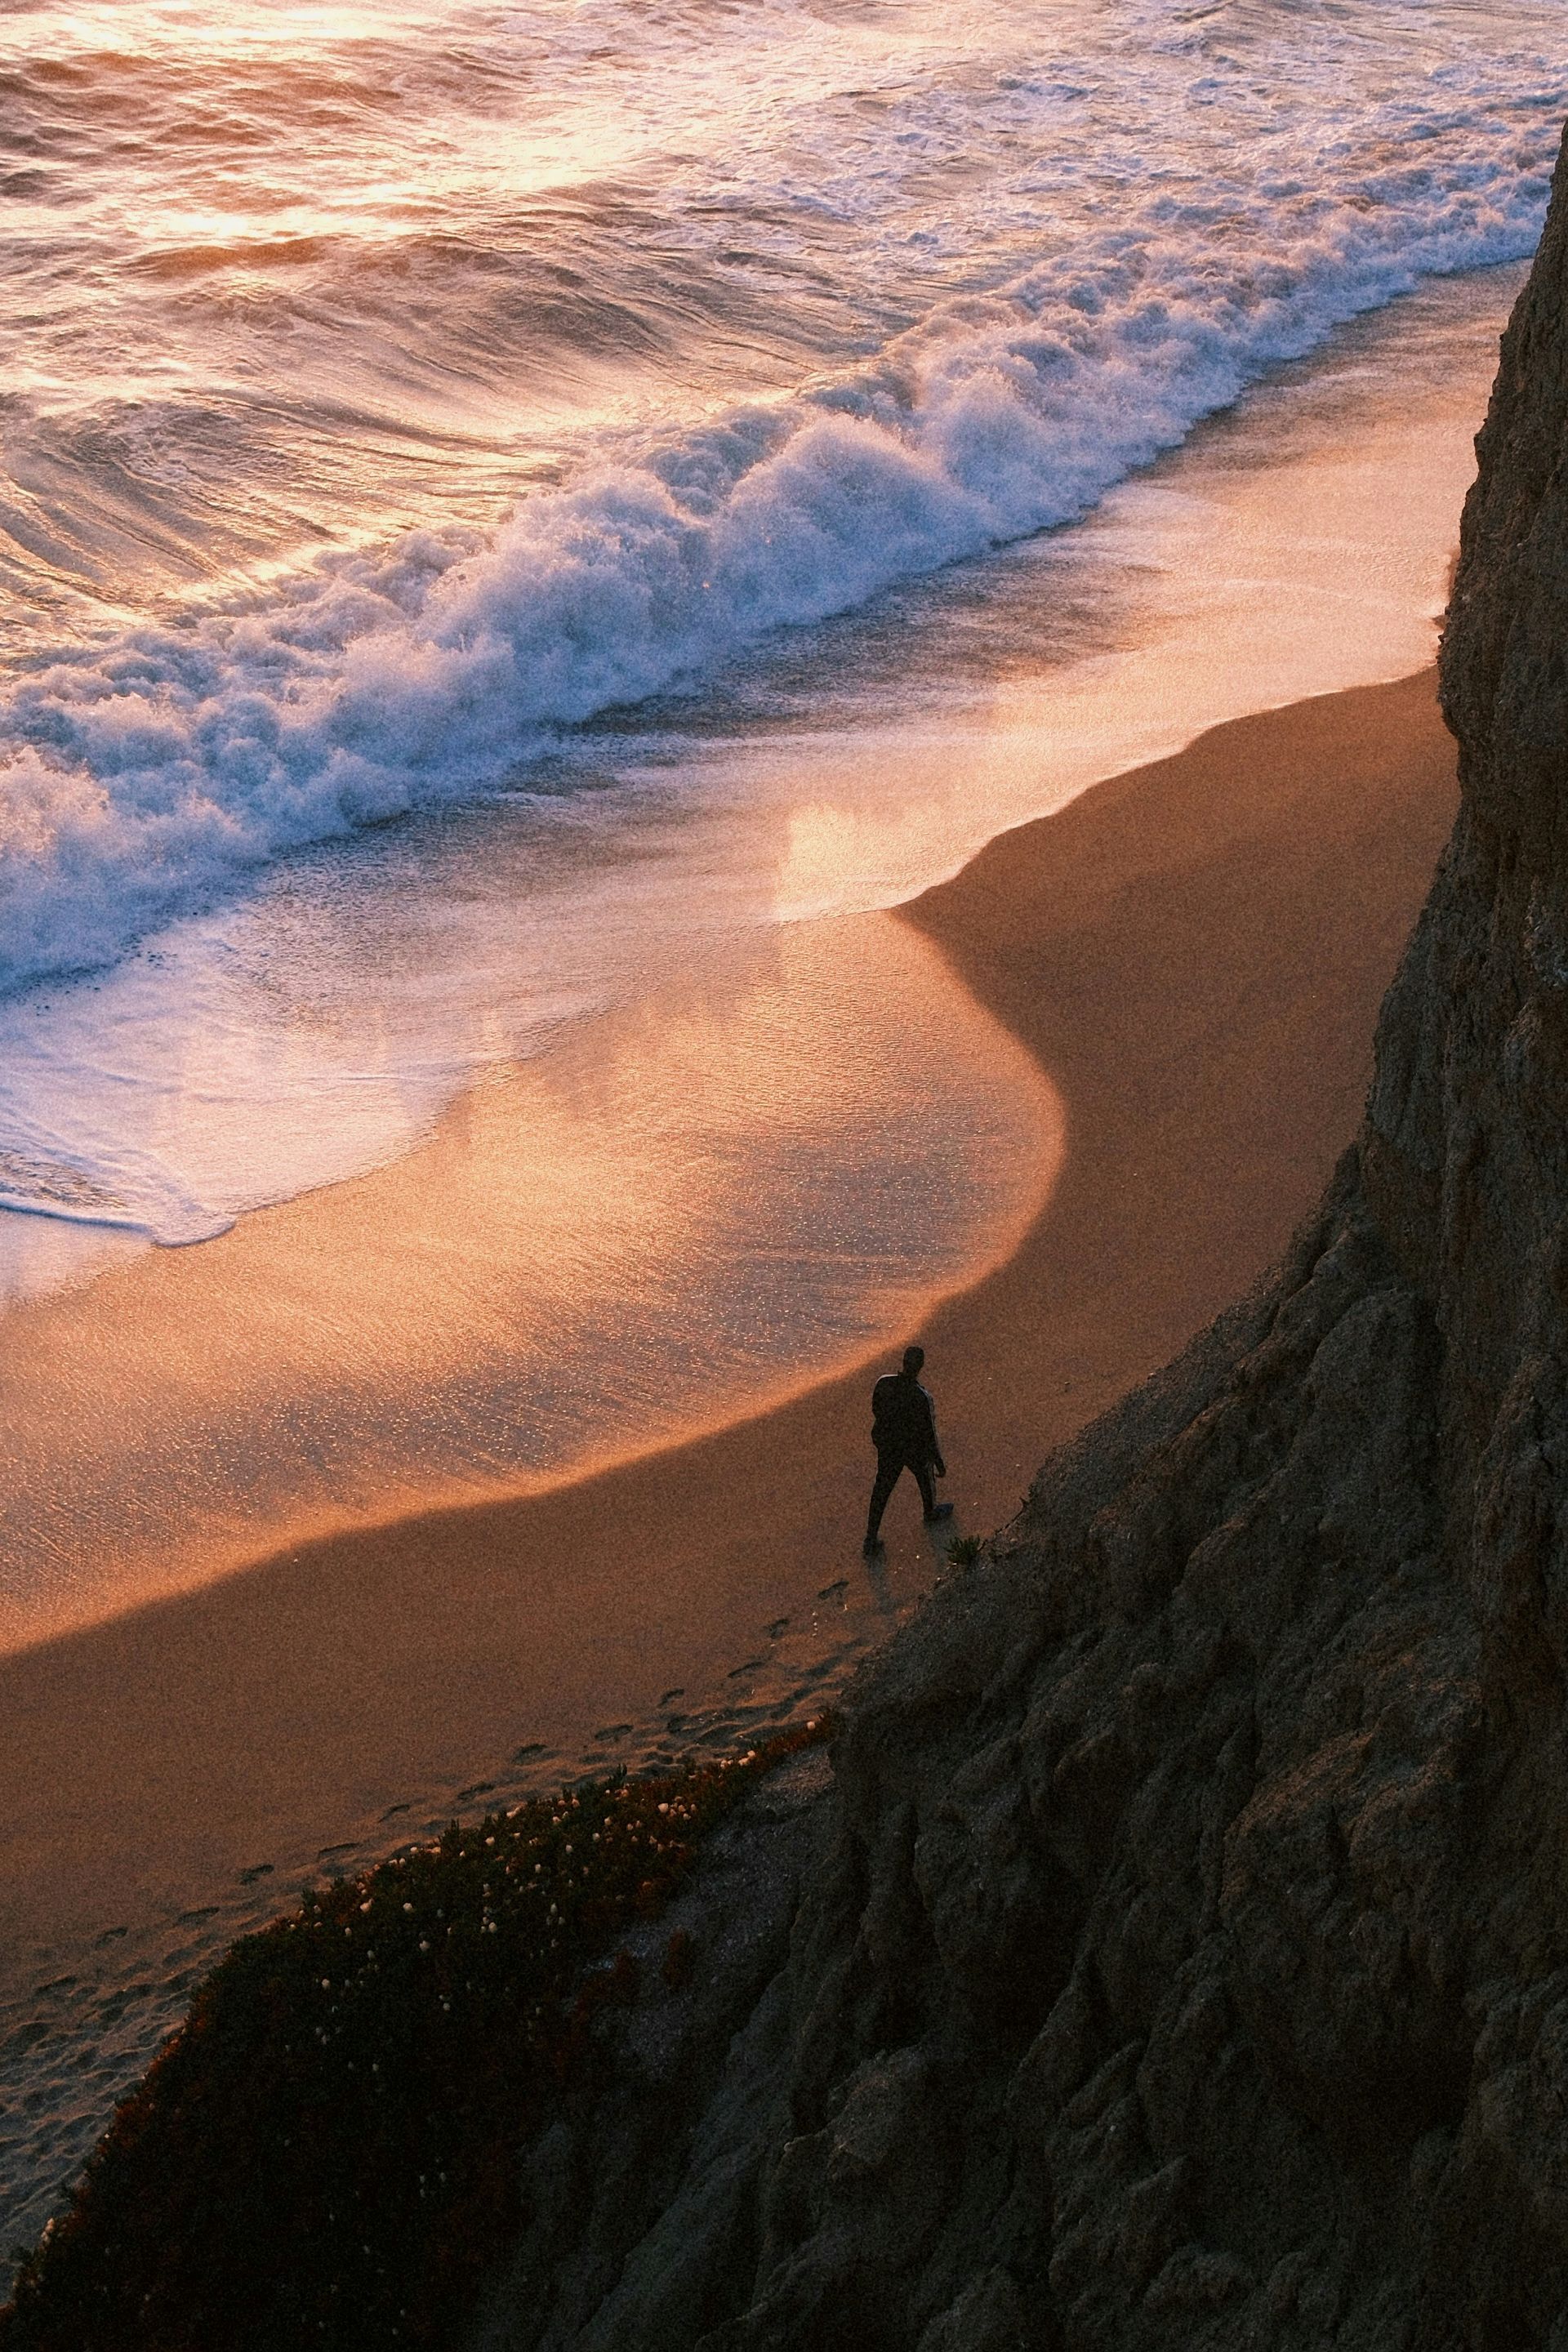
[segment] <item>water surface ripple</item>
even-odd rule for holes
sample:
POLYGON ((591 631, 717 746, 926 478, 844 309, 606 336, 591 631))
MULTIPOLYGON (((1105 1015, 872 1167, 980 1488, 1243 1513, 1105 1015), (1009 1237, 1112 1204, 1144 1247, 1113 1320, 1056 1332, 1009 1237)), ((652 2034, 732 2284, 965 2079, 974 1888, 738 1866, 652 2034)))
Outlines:
POLYGON ((0 989, 116 959, 134 940, 306 845, 501 782, 593 714, 698 678, 770 631, 855 608, 890 584, 1072 517, 1268 369, 1429 275, 1524 256, 1537 235, 1566 94, 1555 0, 1231 0, 1202 8, 1160 0, 899 0, 855 6, 788 0, 540 0, 454 6, 44 0, 0 26, 9 371, 0 528, 15 664, 0 701, 0 989))

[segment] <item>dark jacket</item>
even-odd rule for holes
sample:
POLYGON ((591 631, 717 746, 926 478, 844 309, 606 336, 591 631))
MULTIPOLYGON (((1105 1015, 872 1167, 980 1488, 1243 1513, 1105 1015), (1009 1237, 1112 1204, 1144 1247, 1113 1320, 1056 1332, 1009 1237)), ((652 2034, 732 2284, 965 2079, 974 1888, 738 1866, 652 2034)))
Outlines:
POLYGON ((872 1391, 873 1422, 872 1441, 879 1454, 910 1463, 941 1462, 931 1398, 914 1376, 901 1371, 879 1378, 872 1391))

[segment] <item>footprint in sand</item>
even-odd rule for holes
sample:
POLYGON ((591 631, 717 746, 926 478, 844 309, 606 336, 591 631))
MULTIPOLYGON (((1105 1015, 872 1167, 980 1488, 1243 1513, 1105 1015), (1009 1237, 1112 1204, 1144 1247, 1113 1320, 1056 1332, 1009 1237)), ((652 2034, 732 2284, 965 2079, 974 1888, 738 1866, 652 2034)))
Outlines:
POLYGON ((677 1696, 684 1696, 685 1686, 674 1686, 661 1695, 658 1703, 660 1707, 667 1706, 677 1696))
POLYGON ((773 1640, 780 1638, 791 1622, 789 1616, 783 1616, 772 1622, 766 1628, 766 1633, 769 1639, 773 1640))
POLYGON ((100 1934, 97 1939, 99 1946, 104 1946, 129 1935, 129 1927, 121 1925, 110 1927, 100 1934))
POLYGON ((411 1802, 405 1801, 393 1805, 385 1810, 380 1818, 384 1822, 411 1811, 411 1802))
POLYGON ((353 1852, 355 1848, 355 1842, 350 1841, 326 1846, 319 1850, 316 1858, 318 1862, 325 1861, 336 1856, 353 1852))
POLYGON ((817 1598, 827 1599, 836 1597, 847 1590, 848 1579, 844 1578, 819 1589, 817 1598))
POLYGON ((458 1791, 455 1800, 458 1803, 467 1802, 477 1797, 493 1792, 496 1785, 493 1781, 488 1781, 473 1784, 458 1791))
POLYGON ((512 1759, 513 1763, 520 1763, 546 1752, 545 1744, 537 1740, 523 1745, 514 1751, 512 1759))
POLYGON ((191 1909, 177 1915, 177 1924, 201 1924, 216 1916, 219 1906, 212 1906, 191 1909))
POLYGON ((237 1874, 239 1884, 248 1885, 273 1872, 275 1866, 269 1860, 244 1868, 237 1874))
POLYGON ((741 1664, 727 1673, 726 1679, 737 1679, 744 1675, 760 1670, 766 1662, 761 1659, 756 1659, 741 1664))
POLYGON ((629 1723, 622 1723, 598 1728, 592 1735, 595 1741, 604 1742, 625 1737, 633 1731, 634 1726, 629 1723))

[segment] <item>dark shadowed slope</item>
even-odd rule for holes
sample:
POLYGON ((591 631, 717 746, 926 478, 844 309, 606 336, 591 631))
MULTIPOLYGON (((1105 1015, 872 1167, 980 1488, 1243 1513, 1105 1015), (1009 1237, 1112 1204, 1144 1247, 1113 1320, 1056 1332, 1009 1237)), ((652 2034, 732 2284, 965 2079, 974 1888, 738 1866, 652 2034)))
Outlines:
POLYGON ((595 2146, 625 2160, 636 2105, 583 2121, 531 2175, 579 2160, 585 2195, 568 2223, 541 2220, 484 2342, 713 2352, 1073 2352, 1338 2345, 1378 2352, 1560 2352, 1568 2342, 1568 174, 1561 168, 1550 229, 1508 338, 1470 505, 1442 672, 1466 797, 1450 850, 1381 1024, 1377 1075, 1363 1134, 1277 1279, 1040 1474, 1026 1509, 974 1571, 951 1583, 860 1688, 837 1753, 837 1790, 788 1960, 710 2073, 673 2202, 624 2200, 622 2229, 591 2197, 595 2146))

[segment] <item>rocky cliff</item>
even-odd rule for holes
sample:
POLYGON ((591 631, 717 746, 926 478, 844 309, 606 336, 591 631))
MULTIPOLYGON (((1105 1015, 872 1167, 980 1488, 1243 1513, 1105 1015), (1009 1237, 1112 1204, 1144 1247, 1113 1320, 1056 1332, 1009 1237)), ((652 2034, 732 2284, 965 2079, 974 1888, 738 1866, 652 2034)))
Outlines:
POLYGON ((1273 1281, 1039 1476, 1026 1510, 972 1572, 952 1580, 858 1693, 793 1890, 788 1958, 767 1939, 659 2073, 632 2053, 610 2104, 588 2102, 531 2163, 531 2232, 481 2332, 485 2344, 717 2352, 1175 2352, 1175 2347, 1568 2348, 1568 168, 1561 167, 1549 231, 1503 347, 1442 656, 1445 706, 1461 748, 1463 814, 1385 1013, 1368 1118, 1317 1217, 1273 1281))

